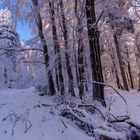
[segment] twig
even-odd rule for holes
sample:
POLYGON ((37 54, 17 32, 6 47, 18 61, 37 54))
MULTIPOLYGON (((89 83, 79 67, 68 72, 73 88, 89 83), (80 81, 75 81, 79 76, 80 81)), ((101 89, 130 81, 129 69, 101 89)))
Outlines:
POLYGON ((14 134, 14 129, 16 126, 18 121, 23 121, 25 124, 25 129, 24 133, 26 133, 32 126, 32 125, 31 121, 26 118, 22 115, 25 115, 23 114, 20 115, 16 114, 13 110, 12 113, 5 117, 2 121, 6 121, 8 118, 13 116, 15 119, 13 123, 12 132, 12 137, 14 134), (29 123, 29 127, 28 125, 29 123))
POLYGON ((129 118, 129 120, 124 121, 130 125, 130 126, 135 127, 135 128, 140 130, 140 124, 139 126, 136 122, 132 122, 129 118))
POLYGON ((109 122, 113 123, 124 122, 126 122, 124 121, 131 119, 127 116, 120 116, 116 117, 111 114, 115 119, 116 120, 109 120, 109 122))
POLYGON ((127 102, 123 96, 112 86, 108 84, 106 84, 102 82, 93 81, 93 84, 97 84, 110 87, 120 96, 125 103, 126 105, 126 110, 128 114, 128 107, 127 102))
POLYGON ((27 120, 25 123, 25 130, 24 133, 26 133, 32 127, 31 121, 27 120), (27 121, 29 123, 29 126, 27 125, 27 121), (28 126, 28 127, 27 127, 28 126))
POLYGON ((67 128, 67 126, 62 119, 61 121, 65 128, 67 128))
POLYGON ((41 64, 45 65, 45 63, 40 61, 23 61, 19 63, 23 63, 36 64, 41 64))

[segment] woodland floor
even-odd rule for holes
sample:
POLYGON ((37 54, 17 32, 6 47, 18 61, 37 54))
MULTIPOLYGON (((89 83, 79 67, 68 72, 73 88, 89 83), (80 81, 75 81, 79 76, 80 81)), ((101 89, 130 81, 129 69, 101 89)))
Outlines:
MULTIPOLYGON (((0 139, 3 140, 94 140, 94 138, 87 135, 81 130, 69 121, 59 116, 60 111, 56 109, 59 102, 59 98, 50 97, 46 96, 38 96, 38 94, 33 87, 26 89, 6 89, 0 90, 0 139)), ((133 91, 129 92, 124 92, 120 91, 121 95, 127 100, 128 106, 126 111, 126 106, 123 100, 116 94, 111 89, 106 89, 106 100, 108 104, 108 109, 110 105, 112 115, 116 116, 129 114, 132 120, 140 123, 140 93, 133 91)))

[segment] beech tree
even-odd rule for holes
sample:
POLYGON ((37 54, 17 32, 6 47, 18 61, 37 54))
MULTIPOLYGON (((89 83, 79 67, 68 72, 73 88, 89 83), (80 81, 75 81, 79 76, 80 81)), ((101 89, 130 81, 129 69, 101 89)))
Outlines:
MULTIPOLYGON (((86 11, 87 21, 88 35, 89 41, 90 53, 91 69, 92 73, 92 77, 93 81, 101 82, 103 83, 102 67, 101 64, 100 51, 99 36, 99 32, 98 28, 97 23, 95 12, 95 1, 93 0, 86 0, 86 11)), ((94 99, 102 100, 104 103, 104 89, 103 85, 97 84, 93 84, 93 99, 94 99)))
POLYGON ((83 29, 82 22, 85 14, 84 13, 84 6, 81 5, 84 5, 84 1, 79 1, 75 0, 75 14, 77 21, 77 34, 78 40, 77 38, 78 46, 78 81, 79 95, 81 99, 84 97, 82 97, 84 94, 84 90, 85 84, 84 86, 85 76, 84 60, 84 47, 82 33, 83 35, 83 29), (80 15, 79 13, 80 10, 80 15), (81 10, 80 8, 81 6, 81 10))
POLYGON ((61 0, 59 0, 59 5, 61 17, 62 24, 61 22, 62 26, 62 31, 64 39, 65 53, 66 64, 66 68, 68 76, 68 93, 69 93, 73 96, 75 96, 73 82, 73 77, 70 61, 70 54, 68 52, 69 48, 68 37, 68 32, 67 27, 66 20, 64 12, 64 8, 63 1, 61 0))
POLYGON ((60 51, 59 41, 58 39, 56 26, 55 19, 55 13, 54 4, 54 0, 49 0, 50 14, 52 29, 53 41, 54 45, 55 53, 57 57, 56 64, 56 81, 57 79, 58 91, 60 87, 61 95, 65 94, 64 93, 64 80, 62 70, 61 56, 60 51))
POLYGON ((54 83, 50 68, 49 67, 49 59, 48 48, 47 43, 43 34, 43 30, 42 21, 40 14, 38 0, 32 0, 33 5, 34 7, 34 11, 33 11, 35 15, 35 18, 34 16, 38 30, 38 33, 43 47, 44 53, 45 63, 47 71, 48 79, 49 94, 52 95, 56 94, 55 93, 55 90, 54 83))

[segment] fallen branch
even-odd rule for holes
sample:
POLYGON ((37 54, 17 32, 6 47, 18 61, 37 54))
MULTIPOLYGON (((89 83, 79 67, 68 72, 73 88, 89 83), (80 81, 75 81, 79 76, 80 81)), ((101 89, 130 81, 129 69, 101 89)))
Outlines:
POLYGON ((4 118, 3 119, 2 121, 5 121, 9 118, 14 117, 14 120, 12 128, 12 137, 14 134, 14 130, 17 124, 17 122, 21 121, 25 123, 25 129, 24 133, 26 133, 32 126, 32 125, 31 121, 26 118, 23 116, 24 114, 19 115, 17 114, 13 111, 11 111, 13 112, 4 118))
POLYGON ((127 122, 125 121, 130 119, 129 116, 121 116, 115 117, 112 115, 115 119, 109 120, 109 122, 114 123, 125 122, 127 122))
POLYGON ((98 111, 101 115, 104 120, 105 118, 103 114, 100 109, 92 105, 80 104, 78 104, 78 108, 85 107, 86 108, 91 107, 98 111))
POLYGON ((61 121, 65 128, 67 128, 67 126, 62 119, 61 121))
POLYGON ((68 119, 69 119, 74 122, 76 126, 77 126, 82 130, 86 132, 86 134, 87 134, 90 135, 88 134, 92 135, 90 134, 94 135, 94 126, 93 126, 90 124, 82 120, 77 116, 72 113, 69 109, 64 109, 60 114, 60 116, 62 116, 68 119))
POLYGON ((38 105, 33 106, 33 108, 37 108, 46 107, 52 107, 52 105, 46 104, 40 104, 42 105, 36 104, 38 105))
POLYGON ((124 121, 130 125, 130 126, 135 127, 135 128, 140 130, 140 124, 138 124, 138 123, 133 121, 130 119, 128 120, 124 121))
POLYGON ((128 114, 128 107, 127 102, 123 96, 112 86, 108 84, 103 83, 101 82, 93 81, 93 84, 97 84, 109 87, 113 89, 122 99, 125 103, 126 105, 126 109, 128 114))

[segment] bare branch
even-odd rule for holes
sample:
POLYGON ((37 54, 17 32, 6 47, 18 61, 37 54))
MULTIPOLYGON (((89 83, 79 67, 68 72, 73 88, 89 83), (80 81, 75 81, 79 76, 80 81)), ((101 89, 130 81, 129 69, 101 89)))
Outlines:
POLYGON ((114 87, 108 84, 103 83, 101 82, 93 81, 93 84, 98 84, 112 88, 122 99, 125 103, 126 105, 126 110, 128 114, 128 105, 126 100, 114 87))
POLYGON ((30 63, 35 64, 36 63, 45 65, 45 63, 40 61, 23 61, 20 63, 30 63))

